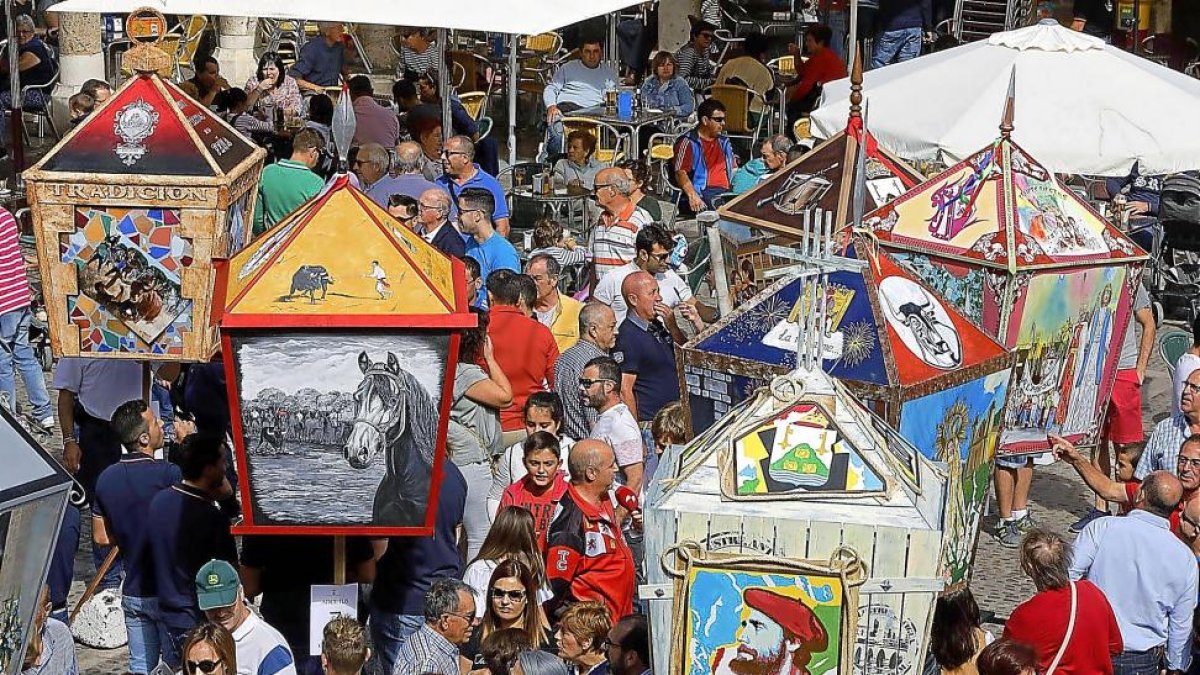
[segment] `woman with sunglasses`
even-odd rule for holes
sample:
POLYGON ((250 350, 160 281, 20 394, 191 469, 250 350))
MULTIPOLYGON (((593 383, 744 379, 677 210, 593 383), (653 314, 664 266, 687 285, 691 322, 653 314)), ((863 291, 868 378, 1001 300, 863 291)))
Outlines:
POLYGON ((606 659, 606 649, 611 622, 609 610, 603 603, 590 601, 572 604, 562 613, 555 636, 558 646, 559 657, 574 667, 575 675, 608 675, 608 663, 606 659))
POLYGON ((235 642, 230 632, 219 624, 210 622, 198 625, 187 634, 181 651, 182 657, 183 675, 237 675, 235 642))
POLYGON ((280 57, 275 52, 266 52, 259 60, 255 75, 248 79, 244 88, 248 96, 247 105, 249 109, 261 112, 268 108, 281 109, 286 117, 298 117, 301 112, 302 100, 296 80, 288 74, 280 57))
POLYGON ((539 587, 534 571, 519 560, 509 559, 499 563, 491 575, 485 597, 477 606, 483 605, 485 609, 482 620, 478 625, 470 639, 460 650, 462 664, 468 671, 488 667, 481 646, 490 636, 499 631, 514 629, 521 631, 526 639, 528 648, 541 648, 547 644, 548 634, 548 623, 542 610, 538 595, 539 587))
POLYGON ((477 555, 466 568, 462 578, 473 590, 479 600, 476 604, 477 615, 482 618, 486 611, 486 604, 483 600, 489 591, 490 581, 495 570, 506 561, 513 560, 519 562, 532 572, 539 595, 537 601, 538 605, 551 597, 545 579, 544 557, 538 546, 533 515, 528 510, 513 505, 500 510, 477 555))

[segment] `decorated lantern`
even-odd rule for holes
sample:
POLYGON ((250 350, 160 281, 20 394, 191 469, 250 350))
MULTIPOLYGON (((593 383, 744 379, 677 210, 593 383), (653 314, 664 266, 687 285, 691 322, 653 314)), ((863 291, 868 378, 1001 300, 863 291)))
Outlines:
POLYGON ((818 370, 801 369, 773 379, 686 446, 673 446, 665 453, 646 500, 646 556, 648 585, 643 587, 656 644, 670 647, 654 650, 654 671, 674 675, 703 675, 733 672, 727 664, 742 644, 756 648, 762 659, 779 644, 757 644, 751 626, 761 627, 756 636, 790 635, 785 649, 795 655, 797 671, 835 675, 920 673, 935 600, 944 587, 938 552, 944 547, 943 514, 947 506, 948 479, 944 472, 854 399, 846 388, 818 370))
POLYGON ((217 347, 217 332, 209 317, 214 277, 212 261, 239 249, 245 240, 265 153, 161 76, 143 72, 131 78, 94 112, 88 116, 25 175, 38 247, 38 255, 53 347, 56 355, 145 359, 208 360, 217 347))
POLYGON ((967 579, 991 474, 991 463, 1000 435, 1000 421, 1008 393, 1008 384, 1014 357, 940 295, 898 264, 887 252, 858 246, 859 259, 835 259, 837 267, 827 275, 824 307, 813 309, 810 284, 803 276, 780 280, 678 350, 682 393, 691 413, 693 428, 698 432, 758 388, 797 366, 797 345, 804 333, 803 320, 821 309, 826 321, 820 361, 822 370, 846 384, 858 397, 873 404, 881 417, 929 459, 945 463, 953 487, 949 500, 944 573, 949 584, 967 579))
POLYGON ((1124 332, 1130 320, 1132 296, 1140 279, 1145 254, 1010 139, 1012 101, 1010 96, 1001 139, 867 216, 863 226, 907 269, 955 305, 960 312, 1019 355, 998 449, 1006 454, 1046 450, 1050 432, 1082 445, 1092 440, 1110 395, 1124 332))
POLYGON ((221 266, 219 289, 222 341, 245 516, 242 533, 371 534, 432 534, 460 331, 477 323, 468 309, 464 269, 460 261, 446 257, 349 184, 344 175, 221 266))
POLYGON ((728 229, 751 228, 761 231, 761 236, 741 237, 734 245, 736 259, 726 265, 746 265, 748 269, 738 271, 743 277, 787 264, 786 260, 770 256, 766 250, 767 245, 792 243, 811 228, 809 221, 815 211, 832 213, 837 230, 853 222, 857 190, 864 210, 869 211, 886 204, 921 182, 924 177, 879 143, 866 127, 862 113, 862 75, 861 60, 856 58, 851 77, 851 107, 846 129, 821 143, 798 159, 781 168, 757 186, 727 203, 718 210, 721 219, 735 227, 728 229), (861 144, 863 153, 861 172, 855 169, 861 144))
POLYGON ((23 671, 23 660, 34 618, 41 605, 41 590, 46 579, 52 554, 73 482, 66 471, 21 427, 4 406, 0 404, 0 444, 3 448, 4 470, 0 472, 0 675, 15 675, 23 671))

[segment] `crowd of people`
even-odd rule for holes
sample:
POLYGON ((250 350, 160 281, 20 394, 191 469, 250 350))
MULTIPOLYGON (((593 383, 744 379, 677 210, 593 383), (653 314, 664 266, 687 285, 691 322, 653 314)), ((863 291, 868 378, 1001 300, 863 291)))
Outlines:
MULTIPOLYGON (((195 75, 180 87, 245 135, 285 151, 263 170, 252 229, 259 236, 322 190, 337 168, 330 89, 345 79, 358 122, 349 153, 348 179, 396 220, 466 267, 476 328, 465 331, 458 354, 433 536, 348 539, 339 565, 365 592, 358 615, 329 622, 318 646, 309 643, 309 587, 334 582, 335 546, 332 537, 235 537, 237 471, 226 439, 231 425, 221 362, 149 369, 136 362, 63 358, 55 369, 56 408, 27 343, 30 295, 12 216, 0 209, 0 331, 11 348, 1 357, 0 390, 12 406, 17 372, 27 388, 30 424, 63 434, 63 464, 81 485, 85 507, 68 507, 24 672, 75 673, 71 634, 62 622, 84 515, 90 516, 91 555, 103 589, 121 587, 131 674, 148 675, 160 661, 190 674, 295 673, 643 675, 651 670, 648 625, 634 590, 645 574, 640 501, 666 447, 689 441, 674 348, 718 318, 675 270, 677 242, 655 197, 646 191, 649 169, 637 157, 612 167, 596 160, 597 137, 563 127, 563 115, 603 103, 605 90, 645 68, 642 101, 687 122, 675 145, 672 169, 682 215, 713 208, 721 197, 749 190, 803 150, 788 135, 767 136, 756 149, 761 157, 742 164, 726 134, 727 106, 697 93, 721 80, 774 90, 762 35, 747 35, 742 55, 718 67, 712 59, 721 3, 705 0, 686 44, 621 72, 601 62, 603 42, 584 35, 576 57, 557 68, 544 89, 546 144, 557 185, 591 193, 597 214, 581 246, 552 218, 537 221, 528 253, 514 247, 509 201, 497 176, 497 152, 455 95, 440 101, 432 32, 419 28, 405 32, 391 106, 379 102, 369 78, 348 73, 341 24, 323 23, 289 68, 277 53, 265 53, 243 88, 231 87, 212 57, 197 58, 195 75), (561 290, 567 269, 587 263, 586 294, 579 299, 561 290), (454 133, 443 142, 443 105, 449 105, 454 133)), ((1064 439, 1055 439, 1053 455, 1074 467, 1097 496, 1097 505, 1074 525, 1075 545, 1038 527, 1027 507, 1034 458, 996 461, 1000 543, 1021 550, 1021 565, 1038 592, 1012 614, 1001 639, 990 640, 968 589, 938 599, 929 666, 951 674, 1188 672, 1200 542, 1200 333, 1176 372, 1177 407, 1143 443, 1140 390, 1154 342, 1154 323, 1144 291, 1137 295, 1103 436, 1117 454, 1115 480, 1101 450, 1091 461, 1064 439), (1107 518, 1112 501, 1129 514, 1107 518)), ((808 56, 784 94, 789 121, 813 109, 823 84, 846 75, 841 26, 814 25, 792 52, 808 56)), ((930 29, 929 3, 880 1, 873 67, 915 56, 930 29)), ((93 79, 69 100, 72 123, 81 122, 112 94, 109 84, 93 79)), ((29 22, 17 17, 23 76, 36 77, 40 57, 29 22)))

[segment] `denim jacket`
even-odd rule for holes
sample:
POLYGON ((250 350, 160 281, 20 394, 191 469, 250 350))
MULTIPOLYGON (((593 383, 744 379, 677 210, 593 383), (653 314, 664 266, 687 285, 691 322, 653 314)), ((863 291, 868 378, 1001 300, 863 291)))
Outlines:
POLYGON ((683 78, 675 76, 664 85, 655 77, 647 77, 642 86, 641 93, 645 107, 661 109, 681 118, 691 115, 695 107, 695 100, 691 88, 683 78))

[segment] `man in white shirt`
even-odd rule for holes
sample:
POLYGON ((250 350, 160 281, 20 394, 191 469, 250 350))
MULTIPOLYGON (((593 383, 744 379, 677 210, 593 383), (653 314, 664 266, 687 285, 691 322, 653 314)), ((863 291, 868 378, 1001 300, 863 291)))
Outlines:
POLYGON ((546 155, 555 155, 562 152, 563 128, 561 117, 576 110, 604 104, 604 90, 616 86, 619 81, 618 75, 611 66, 601 65, 603 50, 602 40, 597 37, 585 37, 580 48, 579 59, 570 61, 560 66, 544 89, 543 98, 546 108, 547 130, 546 155))
POLYGON ((603 441, 612 448, 623 476, 623 483, 637 493, 641 490, 645 455, 641 432, 629 409, 621 400, 621 371, 616 361, 606 355, 592 359, 586 365, 579 380, 579 387, 584 404, 596 410, 599 415, 589 438, 603 441))
POLYGON ((1192 330, 1192 345, 1180 358, 1176 364, 1173 377, 1173 404, 1179 406, 1186 382, 1193 371, 1200 369, 1200 315, 1194 319, 1192 330))
MULTIPOLYGON (((700 304, 685 281, 671 269, 668 262, 674 242, 664 229, 657 225, 649 225, 638 232, 635 238, 635 257, 631 262, 611 270, 600 279, 593 294, 594 299, 611 307, 616 317, 618 326, 623 322, 628 311, 628 306, 621 292, 622 285, 626 277, 635 272, 644 271, 653 275, 658 282, 663 302, 670 309, 682 303, 692 306, 704 318, 711 321, 715 318, 712 310, 705 305, 700 304)), ((698 322, 697 331, 703 327, 703 322, 698 322)))
POLYGON ((237 675, 297 675, 292 653, 281 634, 251 611, 247 604, 237 572, 231 564, 222 560, 212 560, 201 567, 196 577, 197 603, 209 621, 220 624, 230 632, 235 640, 237 675))

